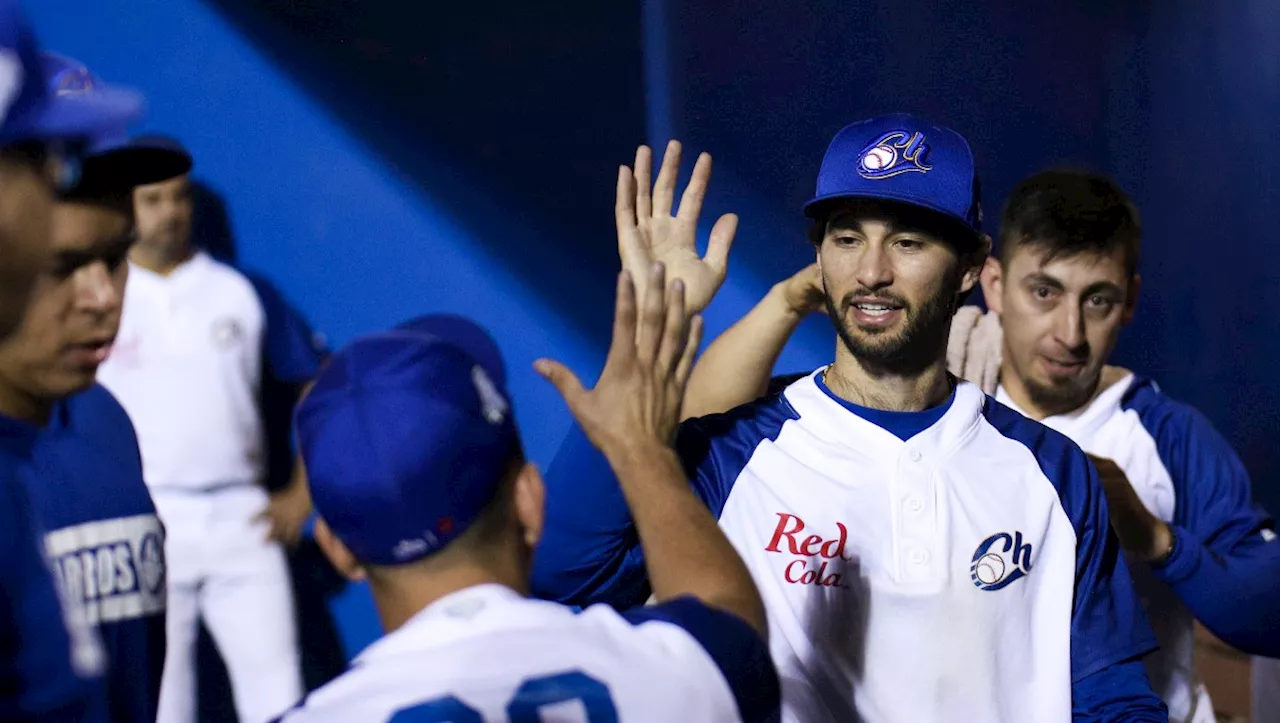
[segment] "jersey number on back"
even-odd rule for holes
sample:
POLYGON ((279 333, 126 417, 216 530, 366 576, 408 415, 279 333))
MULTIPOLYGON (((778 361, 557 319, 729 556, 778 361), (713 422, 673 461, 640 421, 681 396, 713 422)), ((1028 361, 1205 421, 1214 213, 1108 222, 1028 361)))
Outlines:
MULTIPOLYGON (((587 714, 587 723, 617 723, 617 712, 607 687, 601 682, 581 672, 566 672, 557 674, 525 679, 506 708, 506 715, 511 723, 541 723, 539 710, 545 706, 572 701, 580 701, 587 714)), ((388 723, 485 723, 480 713, 453 696, 444 696, 396 711, 388 723)))

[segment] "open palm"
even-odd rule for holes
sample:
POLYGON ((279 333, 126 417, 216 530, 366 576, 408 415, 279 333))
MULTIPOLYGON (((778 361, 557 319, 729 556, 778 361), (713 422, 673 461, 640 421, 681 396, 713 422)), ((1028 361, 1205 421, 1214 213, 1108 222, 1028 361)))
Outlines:
POLYGON ((646 146, 639 146, 636 154, 634 171, 624 166, 619 171, 615 209, 619 251, 623 267, 637 283, 637 298, 642 305, 649 290, 643 282, 652 263, 656 260, 664 265, 669 281, 679 280, 684 284, 686 305, 690 313, 698 313, 708 305, 725 278, 729 253, 737 228, 737 215, 727 214, 718 219, 712 229, 705 256, 699 256, 697 248, 697 226, 711 173, 712 160, 709 154, 702 153, 696 162, 692 176, 680 200, 678 212, 672 215, 681 151, 680 143, 672 140, 668 145, 651 196, 652 150, 646 146))

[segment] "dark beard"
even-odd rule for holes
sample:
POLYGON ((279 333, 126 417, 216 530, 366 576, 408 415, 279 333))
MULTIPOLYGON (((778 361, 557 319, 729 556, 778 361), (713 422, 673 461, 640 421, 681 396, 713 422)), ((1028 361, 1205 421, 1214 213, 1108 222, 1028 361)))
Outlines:
POLYGON ((1068 384, 1058 385, 1045 385, 1024 377, 1023 384, 1028 396, 1035 407, 1051 416, 1073 411, 1082 407, 1092 398, 1100 380, 1100 374, 1092 382, 1081 385, 1068 384))
POLYGON ((951 274, 934 295, 917 308, 906 303, 904 299, 878 294, 883 298, 903 307, 906 315, 905 324, 900 332, 888 331, 863 333, 861 337, 855 336, 843 312, 850 307, 852 298, 859 296, 875 296, 879 295, 864 289, 855 290, 846 295, 838 308, 830 294, 824 297, 829 316, 841 341, 855 358, 896 374, 909 375, 921 373, 944 355, 950 327, 958 302, 961 276, 958 270, 951 274))

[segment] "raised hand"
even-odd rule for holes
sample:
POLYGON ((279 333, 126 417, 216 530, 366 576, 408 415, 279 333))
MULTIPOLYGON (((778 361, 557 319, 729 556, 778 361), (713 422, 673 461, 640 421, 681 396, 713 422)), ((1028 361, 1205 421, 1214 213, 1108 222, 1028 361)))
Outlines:
POLYGON ((649 293, 639 305, 629 272, 622 271, 618 280, 613 337, 605 367, 595 387, 587 391, 574 373, 558 362, 544 359, 535 363, 536 370, 556 387, 589 439, 608 456, 640 448, 671 444, 679 421, 681 403, 700 340, 702 317, 686 313, 683 283, 678 279, 667 285, 663 264, 654 262, 645 273, 647 287, 654 290, 666 289, 666 293, 649 293))
POLYGON ((648 295, 649 266, 656 261, 664 264, 669 279, 684 283, 686 308, 692 313, 701 312, 708 305, 725 278, 729 252, 736 233, 738 220, 736 214, 726 214, 718 219, 711 231, 705 256, 699 256, 697 250, 697 226, 711 173, 712 161, 709 154, 704 153, 699 156, 675 216, 672 211, 681 156, 681 144, 672 140, 668 145, 651 196, 652 150, 643 144, 637 149, 634 168, 620 167, 617 185, 615 211, 619 251, 624 271, 628 271, 636 285, 637 298, 642 304, 648 295))

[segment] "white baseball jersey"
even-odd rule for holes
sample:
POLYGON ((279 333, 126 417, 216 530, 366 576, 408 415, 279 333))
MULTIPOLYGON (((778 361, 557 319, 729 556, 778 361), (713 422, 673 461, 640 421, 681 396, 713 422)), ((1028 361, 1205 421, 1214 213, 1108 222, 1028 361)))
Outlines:
MULTIPOLYGON (((1067 435, 1092 454, 1113 460, 1124 472, 1146 508, 1159 519, 1188 530, 1195 539, 1228 548, 1242 535, 1257 530, 1257 517, 1248 505, 1248 478, 1230 473, 1234 465, 1212 450, 1209 427, 1190 408, 1168 399, 1153 382, 1125 374, 1081 409, 1041 420, 1044 424, 1067 435)), ((1211 702, 1195 671, 1194 616, 1149 566, 1135 561, 1129 568, 1161 648, 1145 660, 1152 684, 1168 705, 1172 723, 1212 723, 1215 719, 1211 702)), ((1020 412, 1002 386, 997 391, 997 400, 1020 412)))
MULTIPOLYGON (((830 394, 817 371, 777 394, 728 412, 684 423, 676 443, 691 480, 752 572, 768 610, 771 652, 783 684, 783 721, 1062 723, 1072 720, 1073 707, 1097 705, 1127 721, 1160 720, 1161 708, 1134 659, 1155 647, 1107 522, 1100 482, 1083 452, 1066 438, 999 405, 970 383, 960 382, 948 405, 921 414, 858 409, 830 394), (903 433, 905 419, 921 426, 903 433)), ((634 594, 639 552, 613 531, 582 533, 584 519, 606 527, 617 524, 615 493, 586 487, 596 473, 560 465, 565 454, 590 456, 570 438, 547 474, 548 533, 539 550, 534 592, 559 599, 601 599, 634 594)))
POLYGON ((113 352, 99 370, 97 379, 117 397, 134 423, 142 452, 144 477, 150 487, 196 490, 237 483, 260 483, 265 465, 264 432, 257 396, 261 379, 265 311, 258 295, 246 276, 200 252, 165 277, 131 263, 120 329, 113 352))
POLYGON ((687 598, 622 614, 606 606, 593 606, 579 613, 558 604, 528 599, 503 586, 486 583, 443 597, 364 651, 345 674, 315 692, 281 718, 284 723, 445 723, 535 723, 552 720, 573 723, 766 720, 777 714, 777 681, 763 642, 744 622, 687 598))

